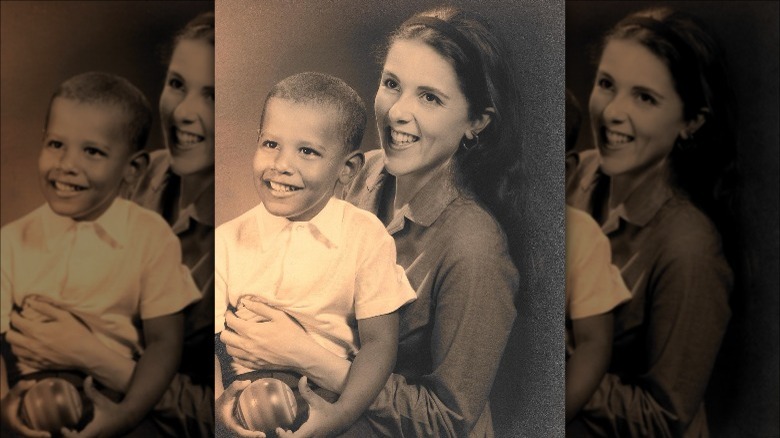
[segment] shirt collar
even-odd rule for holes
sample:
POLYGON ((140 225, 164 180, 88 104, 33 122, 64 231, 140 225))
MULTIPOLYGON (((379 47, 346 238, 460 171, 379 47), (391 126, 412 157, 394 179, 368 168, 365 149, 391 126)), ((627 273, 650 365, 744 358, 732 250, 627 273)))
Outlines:
POLYGON ((429 227, 442 213, 450 203, 458 197, 460 193, 455 187, 450 168, 446 167, 437 171, 431 178, 418 192, 408 204, 408 209, 405 216, 412 221, 422 226, 429 227))
POLYGON ((261 203, 258 207, 256 218, 263 237, 261 240, 262 250, 266 251, 270 249, 269 245, 277 235, 286 229, 299 225, 306 228, 314 239, 331 248, 340 246, 342 242, 342 228, 344 209, 342 202, 332 197, 323 209, 313 218, 309 221, 291 221, 286 218, 272 215, 261 203))
POLYGON ((116 198, 109 207, 99 218, 94 221, 76 221, 68 217, 56 214, 47 204, 43 212, 44 219, 43 224, 44 234, 47 242, 53 242, 70 230, 78 226, 90 226, 99 238, 113 248, 119 248, 123 247, 127 244, 128 238, 127 224, 129 211, 129 201, 116 198))

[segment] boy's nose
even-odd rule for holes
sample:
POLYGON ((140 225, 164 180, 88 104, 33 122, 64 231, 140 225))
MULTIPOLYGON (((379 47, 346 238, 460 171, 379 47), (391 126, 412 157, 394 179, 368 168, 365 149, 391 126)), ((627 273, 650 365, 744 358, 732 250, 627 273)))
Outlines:
POLYGON ((273 163, 273 169, 280 173, 290 173, 292 169, 290 158, 285 150, 281 150, 275 155, 273 163))
POLYGON ((75 157, 75 153, 72 148, 65 148, 60 155, 57 163, 58 167, 61 171, 73 173, 77 170, 77 158, 75 157))

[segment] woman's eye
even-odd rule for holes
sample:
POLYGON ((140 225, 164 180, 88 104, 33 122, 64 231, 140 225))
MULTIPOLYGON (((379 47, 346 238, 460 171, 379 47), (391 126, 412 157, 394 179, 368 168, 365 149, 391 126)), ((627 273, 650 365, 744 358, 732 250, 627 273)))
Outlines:
POLYGON ((649 104, 654 105, 658 102, 657 101, 652 95, 645 93, 638 93, 638 98, 641 102, 649 104))
POLYGON ((603 78, 602 78, 597 81, 597 86, 600 88, 604 89, 608 89, 612 88, 612 83, 609 79, 603 78))
POLYGON ((168 86, 171 88, 176 89, 180 89, 184 87, 184 82, 177 78, 170 78, 168 81, 168 86))
POLYGON ((393 89, 397 89, 398 87, 398 83, 394 79, 388 78, 383 80, 383 84, 386 88, 393 89))
POLYGON ((434 94, 432 93, 426 92, 422 94, 422 97, 426 103, 434 103, 441 104, 441 100, 434 94))

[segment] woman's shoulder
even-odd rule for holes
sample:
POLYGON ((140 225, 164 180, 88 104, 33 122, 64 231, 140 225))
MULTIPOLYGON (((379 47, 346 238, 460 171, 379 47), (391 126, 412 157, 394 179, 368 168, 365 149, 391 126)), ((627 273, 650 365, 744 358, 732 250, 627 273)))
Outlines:
POLYGON ((652 223, 655 233, 662 242, 663 248, 675 255, 696 257, 721 253, 721 240, 719 232, 709 217, 685 197, 675 195, 659 210, 652 223))
POLYGON ((439 228, 440 237, 445 239, 455 253, 478 255, 492 254, 505 252, 507 248, 506 234, 494 216, 481 204, 471 197, 461 195, 454 199, 444 210, 434 224, 439 228))

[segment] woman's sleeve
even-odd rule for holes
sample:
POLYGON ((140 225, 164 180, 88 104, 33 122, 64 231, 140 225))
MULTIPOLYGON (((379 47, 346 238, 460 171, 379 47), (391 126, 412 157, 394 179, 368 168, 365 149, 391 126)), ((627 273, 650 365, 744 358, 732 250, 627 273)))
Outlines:
POLYGON ((375 432, 382 436, 403 437, 467 437, 478 422, 491 421, 482 416, 503 351, 516 315, 514 299, 518 284, 518 274, 506 251, 505 244, 498 237, 486 241, 473 233, 469 236, 452 236, 449 250, 442 261, 437 277, 433 282, 431 349, 419 353, 431 355, 432 369, 416 380, 408 380, 399 374, 393 374, 369 410, 367 418, 375 432))
POLYGON ((711 372, 730 317, 728 301, 732 282, 731 272, 717 246, 709 247, 693 240, 679 239, 659 262, 649 280, 647 299, 649 303, 646 333, 646 370, 632 381, 613 374, 607 374, 584 409, 584 420, 590 428, 608 436, 654 436, 661 437, 682 436, 695 417, 701 405, 711 372))

